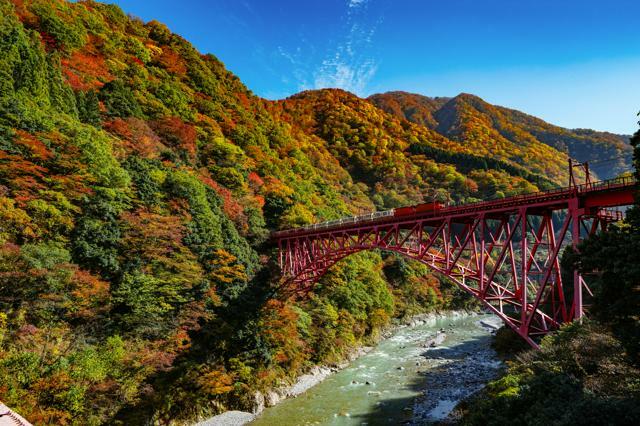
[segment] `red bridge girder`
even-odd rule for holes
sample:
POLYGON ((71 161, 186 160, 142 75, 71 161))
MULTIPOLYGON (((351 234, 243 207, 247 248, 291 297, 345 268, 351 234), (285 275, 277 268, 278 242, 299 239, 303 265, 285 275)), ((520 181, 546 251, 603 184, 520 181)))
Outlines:
POLYGON ((583 239, 606 228, 610 222, 621 219, 621 213, 609 211, 605 208, 633 204, 635 182, 631 177, 616 179, 491 201, 450 207, 411 216, 389 216, 371 220, 349 222, 328 227, 315 226, 277 232, 272 235, 279 248, 279 263, 287 288, 297 292, 308 292, 331 266, 343 258, 358 251, 378 249, 398 253, 427 265, 432 269, 448 277, 479 300, 533 346, 537 347, 536 338, 558 328, 561 324, 582 317, 584 308, 583 294, 592 295, 586 281, 575 271, 570 283, 563 282, 559 262, 560 250, 569 245, 576 246, 583 239))

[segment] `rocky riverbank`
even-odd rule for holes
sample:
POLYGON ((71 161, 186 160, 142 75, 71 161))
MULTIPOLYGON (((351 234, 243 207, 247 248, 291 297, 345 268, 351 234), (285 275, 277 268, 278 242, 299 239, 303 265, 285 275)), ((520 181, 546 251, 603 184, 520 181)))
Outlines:
MULTIPOLYGON (((315 366, 308 372, 298 377, 295 383, 281 386, 263 393, 258 391, 253 394, 253 407, 252 412, 230 411, 210 418, 196 424, 195 426, 239 426, 249 423, 266 408, 274 406, 289 398, 295 398, 320 383, 333 374, 345 368, 360 357, 370 352, 375 347, 363 346, 355 349, 349 353, 346 359, 341 363, 334 365, 315 366)), ((421 314, 397 322, 386 329, 380 334, 381 341, 392 336, 401 328, 435 324, 438 319, 447 318, 455 318, 477 314, 476 312, 460 311, 447 311, 421 314)), ((443 343, 446 338, 446 333, 444 329, 437 334, 426 339, 422 347, 427 348, 436 348, 443 343)))
POLYGON ((309 372, 298 377, 295 383, 291 385, 286 385, 270 390, 265 393, 258 391, 253 394, 253 408, 252 412, 235 411, 228 411, 219 415, 214 416, 206 420, 199 422, 194 426, 241 426, 249 423, 266 408, 274 406, 287 399, 296 397, 302 394, 314 386, 320 383, 332 374, 346 367, 352 362, 373 349, 371 346, 364 346, 353 349, 342 363, 332 366, 313 366, 309 372))
MULTIPOLYGON (((490 337, 468 341, 451 347, 439 349, 429 349, 422 355, 432 367, 425 374, 426 381, 423 392, 414 402, 411 425, 421 425, 435 423, 456 423, 452 411, 459 402, 480 390, 488 382, 496 377, 502 365, 490 344, 490 337)), ((478 320, 476 325, 494 333, 501 325, 501 321, 497 318, 478 320)), ((440 335, 446 335, 444 329, 440 335)))

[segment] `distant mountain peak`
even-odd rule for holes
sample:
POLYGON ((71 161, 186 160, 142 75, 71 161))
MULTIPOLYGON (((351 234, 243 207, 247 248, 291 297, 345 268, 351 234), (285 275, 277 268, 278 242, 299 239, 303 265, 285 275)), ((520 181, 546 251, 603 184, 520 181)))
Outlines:
MULTIPOLYGON (((461 93, 451 98, 435 98, 422 95, 396 91, 371 95, 368 100, 380 108, 400 118, 428 127, 446 137, 477 146, 479 152, 489 143, 494 144, 495 148, 501 147, 512 154, 525 155, 521 150, 533 149, 538 157, 544 151, 535 148, 536 144, 545 145, 563 153, 568 152, 571 157, 580 161, 590 161, 597 162, 593 168, 600 178, 609 178, 628 170, 631 165, 632 150, 628 136, 586 129, 568 129, 550 124, 541 119, 514 109, 493 105, 473 94, 461 93), (620 161, 609 161, 616 158, 620 161)), ((527 156, 527 162, 533 157, 527 156)))

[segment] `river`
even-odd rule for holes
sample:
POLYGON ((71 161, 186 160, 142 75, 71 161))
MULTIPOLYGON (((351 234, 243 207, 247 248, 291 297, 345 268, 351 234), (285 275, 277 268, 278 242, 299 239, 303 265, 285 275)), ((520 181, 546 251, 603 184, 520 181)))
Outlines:
POLYGON ((491 325, 498 324, 497 318, 489 315, 441 317, 422 325, 400 328, 389 338, 383 341, 373 350, 296 398, 286 400, 275 406, 267 409, 252 422, 250 426, 351 425, 365 425, 428 424, 445 418, 458 401, 479 389, 496 374, 501 365, 490 346, 491 325), (446 335, 444 342, 436 347, 425 347, 425 343, 443 331, 446 335))

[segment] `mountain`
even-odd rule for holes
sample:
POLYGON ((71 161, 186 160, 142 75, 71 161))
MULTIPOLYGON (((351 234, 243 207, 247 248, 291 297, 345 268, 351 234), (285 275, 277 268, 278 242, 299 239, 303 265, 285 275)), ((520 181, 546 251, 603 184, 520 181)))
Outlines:
POLYGON ((439 109, 451 99, 447 97, 430 97, 399 91, 371 95, 368 99, 380 108, 396 116, 432 129, 437 128, 438 124, 432 114, 439 109))
POLYGON ((378 107, 394 115, 429 128, 451 139, 468 144, 481 155, 491 155, 490 151, 498 147, 498 157, 529 165, 535 162, 537 156, 551 158, 551 151, 541 148, 540 143, 564 153, 568 152, 571 157, 581 162, 588 161, 592 163, 592 169, 600 179, 612 178, 631 169, 632 159, 632 149, 629 143, 629 136, 583 129, 567 129, 550 124, 540 119, 515 110, 489 104, 477 96, 466 94, 461 94, 453 98, 434 98, 403 92, 387 92, 389 93, 371 95, 368 99, 378 107))
MULTIPOLYGON (((1 0, 0 15, 0 399, 36 424, 139 424, 183 422, 228 409, 252 410, 256 393, 294 379, 313 364, 339 362, 356 345, 374 341, 389 319, 436 309, 463 307, 470 302, 453 285, 430 274, 424 266, 375 252, 352 255, 330 270, 310 297, 292 300, 276 292, 280 284, 269 231, 427 200, 466 202, 549 188, 566 182, 565 154, 531 135, 509 136, 509 128, 536 127, 523 115, 499 125, 493 122, 498 107, 484 113, 474 99, 415 99, 426 112, 404 116, 402 105, 390 112, 342 90, 309 91, 278 102, 258 98, 212 54, 201 54, 190 43, 157 21, 143 22, 114 6, 93 1, 35 0, 1 0), (419 123, 404 119, 421 116, 419 123)), ((583 132, 570 133, 577 139, 601 140, 594 150, 609 146, 607 137, 583 132)))
MULTIPOLYGON (((467 145, 441 135, 435 131, 397 118, 385 112, 363 99, 338 88, 304 92, 273 104, 279 120, 292 123, 308 136, 314 137, 334 155, 337 160, 364 189, 378 209, 385 209, 436 198, 446 201, 462 202, 530 191, 555 186, 554 180, 559 182, 566 178, 566 170, 559 170, 549 178, 541 173, 544 168, 525 167, 513 162, 504 161, 495 156, 481 156, 467 145)), ((556 152, 557 157, 562 158, 562 154, 556 152)))

